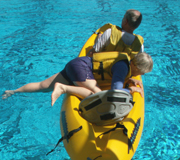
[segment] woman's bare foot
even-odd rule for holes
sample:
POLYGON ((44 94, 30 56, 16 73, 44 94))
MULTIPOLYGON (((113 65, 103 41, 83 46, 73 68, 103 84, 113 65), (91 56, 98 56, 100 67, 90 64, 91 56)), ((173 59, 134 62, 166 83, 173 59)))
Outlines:
POLYGON ((51 105, 53 106, 55 102, 61 94, 65 93, 64 85, 60 83, 55 83, 53 93, 52 91, 51 100, 51 105))
POLYGON ((15 91, 13 90, 6 90, 2 96, 2 99, 6 99, 15 93, 15 91))

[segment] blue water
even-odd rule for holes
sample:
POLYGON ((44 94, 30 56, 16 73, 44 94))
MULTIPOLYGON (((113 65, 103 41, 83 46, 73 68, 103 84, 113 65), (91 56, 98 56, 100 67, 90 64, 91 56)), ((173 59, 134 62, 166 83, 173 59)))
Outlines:
MULTIPOLYGON (((180 64, 179 60, 180 56, 180 4, 179 0, 135 0, 124 0, 120 1, 114 0, 68 0, 67 2, 62 0, 0 0, 0 90, 2 94, 7 89, 14 89, 30 82, 41 81, 54 74, 62 70, 67 62, 77 56, 81 48, 92 33, 98 28, 104 24, 109 22, 117 25, 121 25, 121 20, 126 10, 132 8, 140 10, 143 15, 143 19, 142 23, 135 33, 142 35, 145 41, 145 51, 151 55, 154 61, 154 68, 152 72, 143 76, 145 92, 145 121, 143 134, 137 150, 132 160, 178 160, 180 157, 180 97, 179 89, 180 83, 180 64)), ((70 159, 62 143, 55 151, 46 157, 45 154, 53 148, 60 137, 61 137, 59 124, 60 112, 63 96, 60 97, 53 108, 51 106, 51 93, 20 93, 11 97, 6 100, 0 100, 0 160, 68 160, 70 159)))

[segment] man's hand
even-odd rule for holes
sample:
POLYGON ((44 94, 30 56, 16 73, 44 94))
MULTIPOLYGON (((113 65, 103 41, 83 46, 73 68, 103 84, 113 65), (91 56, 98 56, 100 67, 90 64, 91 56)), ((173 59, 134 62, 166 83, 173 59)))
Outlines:
POLYGON ((87 56, 92 57, 93 55, 94 52, 95 54, 95 49, 93 47, 87 54, 87 56))

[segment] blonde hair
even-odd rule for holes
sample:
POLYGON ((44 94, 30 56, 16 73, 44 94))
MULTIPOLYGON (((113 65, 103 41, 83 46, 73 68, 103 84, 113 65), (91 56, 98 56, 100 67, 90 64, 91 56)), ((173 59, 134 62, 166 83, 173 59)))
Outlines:
POLYGON ((142 53, 139 53, 131 60, 134 65, 139 69, 141 73, 147 73, 152 71, 153 65, 153 61, 150 55, 145 52, 140 52, 142 53))

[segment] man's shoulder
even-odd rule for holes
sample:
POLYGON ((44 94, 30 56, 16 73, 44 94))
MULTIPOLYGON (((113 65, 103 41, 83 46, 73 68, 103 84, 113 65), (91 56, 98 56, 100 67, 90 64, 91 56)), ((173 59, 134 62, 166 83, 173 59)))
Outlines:
POLYGON ((122 28, 116 25, 112 25, 112 28, 117 29, 121 31, 122 31, 122 28))
POLYGON ((140 35, 136 35, 138 34, 134 35, 138 38, 141 43, 144 43, 144 40, 142 36, 140 35))

